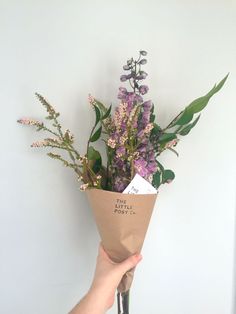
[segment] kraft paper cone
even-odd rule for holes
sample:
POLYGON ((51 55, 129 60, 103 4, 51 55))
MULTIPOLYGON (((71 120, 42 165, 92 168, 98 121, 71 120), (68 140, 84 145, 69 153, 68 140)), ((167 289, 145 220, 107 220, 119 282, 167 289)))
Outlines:
MULTIPOLYGON (((141 251, 150 220, 157 195, 158 194, 125 194, 96 189, 87 189, 86 192, 89 202, 94 214, 95 219, 102 242, 103 247, 114 262, 121 262, 131 255, 142 252, 141 251)), ((129 290, 133 279, 134 269, 132 269, 124 275, 118 287, 118 292, 124 292, 129 290)))

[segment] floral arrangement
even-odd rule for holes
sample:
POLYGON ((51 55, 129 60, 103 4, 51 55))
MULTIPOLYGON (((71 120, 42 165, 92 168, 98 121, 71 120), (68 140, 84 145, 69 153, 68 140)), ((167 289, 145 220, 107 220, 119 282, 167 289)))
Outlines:
MULTIPOLYGON (((74 143, 74 136, 69 129, 63 130, 58 118, 60 114, 44 97, 36 93, 37 98, 46 109, 47 113, 46 119, 50 121, 51 127, 41 121, 27 118, 18 119, 19 123, 36 127, 36 131, 44 131, 51 135, 43 140, 32 143, 31 147, 44 147, 52 149, 46 154, 51 158, 59 160, 67 167, 73 169, 81 182, 80 190, 84 190, 92 188, 122 193, 137 173, 149 182, 158 190, 160 185, 171 182, 175 176, 172 170, 164 168, 158 159, 161 153, 168 150, 178 155, 175 148, 182 136, 186 136, 197 123, 200 117, 198 113, 204 109, 212 96, 223 87, 228 75, 211 89, 207 94, 194 100, 173 119, 164 129, 157 123, 153 104, 151 100, 144 99, 150 88, 142 82, 149 76, 142 68, 147 62, 147 52, 142 50, 137 59, 130 58, 123 67, 124 72, 119 79, 123 83, 129 83, 130 90, 123 86, 119 88, 118 98, 120 103, 112 112, 112 106, 108 107, 89 94, 89 102, 95 113, 95 122, 90 133, 85 154, 81 155, 74 143), (102 160, 100 152, 95 148, 93 143, 102 139, 106 153, 106 160, 102 160), (67 153, 67 158, 62 152, 67 153)), ((123 300, 124 308, 124 313, 128 313, 127 301, 123 300)))

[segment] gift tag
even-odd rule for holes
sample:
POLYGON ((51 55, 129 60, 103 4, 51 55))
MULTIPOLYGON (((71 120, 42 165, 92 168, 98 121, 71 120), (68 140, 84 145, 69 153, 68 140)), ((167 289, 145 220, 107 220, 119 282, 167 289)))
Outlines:
POLYGON ((151 184, 138 174, 136 174, 133 179, 130 183, 125 189, 122 193, 127 194, 157 194, 157 191, 151 184))

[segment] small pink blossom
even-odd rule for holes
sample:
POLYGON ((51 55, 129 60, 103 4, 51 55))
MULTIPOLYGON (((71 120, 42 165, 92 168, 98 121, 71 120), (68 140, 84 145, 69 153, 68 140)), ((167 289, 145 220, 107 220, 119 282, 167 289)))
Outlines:
POLYGON ((37 141, 31 144, 31 147, 43 147, 48 145, 48 142, 44 140, 42 141, 37 141))
POLYGON ((107 142, 107 145, 112 148, 115 148, 116 144, 116 141, 114 139, 110 138, 109 138, 107 142))
POLYGON ((17 122, 24 125, 35 125, 40 126, 38 125, 43 125, 43 123, 33 119, 25 118, 20 118, 22 119, 18 119, 17 122))
POLYGON ((165 146, 165 148, 170 148, 177 145, 177 144, 179 140, 177 139, 173 139, 172 141, 168 142, 165 146))

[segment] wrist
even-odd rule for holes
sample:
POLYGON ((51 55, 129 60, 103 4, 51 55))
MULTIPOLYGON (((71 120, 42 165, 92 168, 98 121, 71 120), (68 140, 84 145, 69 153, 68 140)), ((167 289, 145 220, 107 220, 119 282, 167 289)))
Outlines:
POLYGON ((84 297, 87 303, 91 305, 91 314, 94 313, 104 314, 107 310, 106 301, 104 298, 104 296, 101 290, 99 292, 97 289, 93 288, 91 288, 85 296, 86 297, 84 297))

